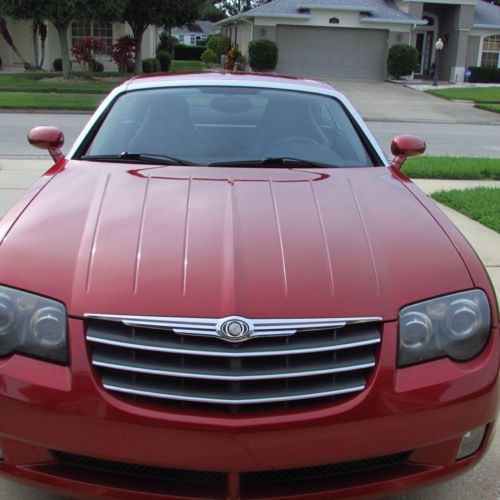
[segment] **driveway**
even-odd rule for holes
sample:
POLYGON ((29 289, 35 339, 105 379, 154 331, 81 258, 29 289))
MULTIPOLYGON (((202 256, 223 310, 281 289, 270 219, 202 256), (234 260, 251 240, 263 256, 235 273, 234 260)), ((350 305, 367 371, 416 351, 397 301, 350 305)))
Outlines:
POLYGON ((444 124, 455 124, 500 125, 500 114, 476 109, 469 103, 461 103, 445 100, 420 91, 408 88, 401 84, 394 84, 386 82, 372 81, 356 81, 335 79, 337 80, 327 80, 331 85, 344 94, 350 99, 366 121, 415 122, 437 123, 444 124))

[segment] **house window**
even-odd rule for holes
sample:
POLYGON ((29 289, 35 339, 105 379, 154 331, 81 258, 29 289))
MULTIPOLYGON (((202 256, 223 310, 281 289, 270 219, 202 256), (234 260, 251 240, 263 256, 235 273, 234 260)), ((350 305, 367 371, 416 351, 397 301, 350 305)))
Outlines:
POLYGON ((92 38, 102 40, 105 46, 103 50, 97 52, 96 55, 106 55, 111 54, 113 42, 113 34, 112 23, 101 22, 103 23, 95 22, 74 21, 71 26, 72 46, 84 38, 92 38))
POLYGON ((193 33, 190 37, 190 44, 192 45, 196 45, 196 35, 193 35, 193 33))
POLYGON ((492 36, 485 37, 483 41, 482 55, 481 58, 481 67, 486 67, 495 68, 500 67, 500 56, 500 35, 490 35, 492 36))
POLYGON ((332 24, 339 24, 339 18, 335 17, 333 17, 329 19, 329 23, 332 24))
POLYGON ((422 20, 427 21, 427 22, 426 26, 431 27, 435 26, 434 25, 434 18, 429 16, 423 16, 422 20))

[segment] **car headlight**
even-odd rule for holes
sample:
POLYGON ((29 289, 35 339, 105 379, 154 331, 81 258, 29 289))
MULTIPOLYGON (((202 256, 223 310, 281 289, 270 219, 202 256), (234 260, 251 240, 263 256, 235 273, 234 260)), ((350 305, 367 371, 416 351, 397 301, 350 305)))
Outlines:
POLYGON ((490 330, 490 308, 486 294, 480 290, 471 290, 429 300, 403 308, 399 314, 399 337, 398 366, 405 366, 442 357, 446 357, 460 361, 468 360, 478 355, 488 341, 490 330))
POLYGON ((56 301, 22 291, 0 286, 0 357, 16 352, 58 362, 66 363, 68 359, 67 340, 67 314, 64 305, 56 301))

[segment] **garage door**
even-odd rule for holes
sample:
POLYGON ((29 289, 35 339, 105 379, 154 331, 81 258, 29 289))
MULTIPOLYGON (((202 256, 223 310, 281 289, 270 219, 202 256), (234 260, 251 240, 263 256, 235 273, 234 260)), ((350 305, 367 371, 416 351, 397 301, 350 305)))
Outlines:
POLYGON ((335 78, 384 79, 387 53, 387 45, 388 31, 380 30, 278 26, 276 37, 279 50, 279 57, 277 71, 289 75, 324 78, 328 77, 335 78))

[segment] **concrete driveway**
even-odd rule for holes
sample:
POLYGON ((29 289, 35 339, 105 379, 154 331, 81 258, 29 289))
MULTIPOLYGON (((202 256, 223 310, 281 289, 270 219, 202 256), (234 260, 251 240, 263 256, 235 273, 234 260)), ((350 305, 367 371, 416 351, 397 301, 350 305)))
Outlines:
POLYGON ((366 121, 415 122, 461 124, 500 125, 500 114, 481 110, 475 109, 471 103, 461 103, 449 101, 405 86, 401 84, 395 84, 387 82, 371 81, 327 80, 330 84, 348 97, 366 121))

